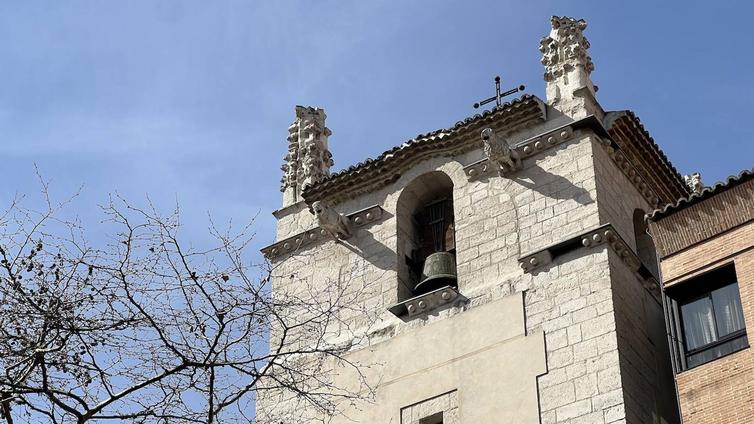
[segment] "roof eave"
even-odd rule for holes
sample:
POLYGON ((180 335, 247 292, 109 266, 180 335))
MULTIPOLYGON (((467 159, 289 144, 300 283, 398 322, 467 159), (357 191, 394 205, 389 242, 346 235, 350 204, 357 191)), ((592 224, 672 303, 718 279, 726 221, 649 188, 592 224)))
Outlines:
POLYGON ((482 143, 476 130, 480 130, 482 126, 492 126, 505 133, 512 133, 522 128, 544 122, 546 118, 546 104, 534 95, 525 95, 508 103, 457 122, 452 128, 436 130, 426 134, 421 134, 383 153, 374 159, 369 159, 338 172, 305 189, 302 196, 307 203, 326 199, 334 203, 357 194, 377 189, 397 180, 408 165, 416 161, 439 155, 444 155, 460 152, 474 146, 474 142, 482 143))
POLYGON ((667 204, 661 208, 656 209, 647 215, 647 219, 651 221, 657 221, 668 216, 699 203, 707 199, 753 179, 754 179, 754 169, 741 171, 739 174, 729 176, 725 181, 717 182, 711 186, 705 187, 702 191, 680 198, 673 202, 667 204))

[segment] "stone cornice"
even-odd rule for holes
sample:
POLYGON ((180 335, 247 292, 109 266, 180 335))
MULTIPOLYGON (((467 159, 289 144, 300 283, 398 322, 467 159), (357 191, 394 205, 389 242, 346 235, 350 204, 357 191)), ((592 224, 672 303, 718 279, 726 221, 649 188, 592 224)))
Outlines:
POLYGON ((468 302, 467 298, 461 294, 453 287, 447 286, 428 293, 410 298, 404 301, 391 306, 388 309, 391 313, 405 321, 415 317, 434 312, 443 307, 462 304, 468 302))
MULTIPOLYGON (((660 198, 655 189, 655 185, 651 184, 638 169, 636 165, 630 160, 619 144, 615 142, 599 120, 593 115, 584 118, 550 130, 519 143, 513 148, 520 158, 525 159, 545 151, 562 143, 579 137, 583 130, 588 130, 595 134, 599 142, 606 150, 610 158, 653 208, 660 204, 660 198)), ((493 175, 499 171, 485 158, 464 167, 464 172, 470 180, 478 179, 493 175)), ((506 173, 511 173, 517 170, 513 170, 506 173)))
MULTIPOLYGON (((331 239, 328 232, 318 226, 313 228, 299 233, 265 247, 260 250, 267 259, 273 259, 281 255, 294 253, 306 246, 314 245, 324 240, 331 239)), ((353 229, 370 225, 378 221, 382 218, 384 210, 378 205, 374 205, 367 208, 347 214, 347 216, 353 229)))
MULTIPOLYGON (((381 188, 397 180, 403 172, 415 163, 432 157, 456 155, 473 149, 481 144, 478 132, 485 127, 489 127, 503 135, 507 135, 545 120, 545 106, 541 100, 533 96, 525 95, 515 101, 460 122, 450 129, 443 129, 419 136, 382 154, 376 159, 370 159, 332 175, 308 188, 302 195, 307 204, 324 199, 334 204, 349 198, 381 188)), ((644 128, 634 114, 628 111, 607 113, 604 124, 593 115, 548 131, 517 144, 515 149, 523 159, 548 149, 572 137, 573 130, 588 128, 598 135, 610 157, 653 208, 689 195, 681 177, 644 128)), ((469 178, 478 178, 492 171, 487 161, 483 159, 463 168, 469 178)))
MULTIPOLYGON (((536 136, 527 139, 512 148, 522 160, 569 140, 573 139, 575 129, 582 128, 591 124, 589 117, 579 121, 573 122, 545 132, 536 136)), ((468 165, 463 168, 466 175, 470 180, 482 178, 486 176, 493 175, 499 170, 489 162, 489 158, 485 158, 468 165)), ((510 170, 507 173, 515 172, 517 170, 510 170)), ((502 175, 506 173, 500 170, 502 175)))
POLYGON ((272 214, 275 218, 280 219, 289 215, 297 213, 309 208, 309 207, 304 201, 300 201, 281 208, 272 212, 272 214))
POLYGON ((622 238, 612 225, 608 223, 587 231, 569 237, 561 241, 538 250, 521 256, 518 262, 525 273, 534 273, 550 264, 557 258, 577 249, 598 247, 604 245, 613 250, 618 257, 638 276, 644 288, 659 302, 660 298, 660 286, 658 281, 641 261, 638 256, 622 238))
POLYGON ((491 127, 504 136, 545 121, 546 117, 546 107, 543 101, 534 96, 525 95, 520 98, 493 109, 458 122, 453 128, 437 130, 427 134, 422 134, 382 154, 375 159, 370 159, 334 174, 306 189, 302 195, 308 204, 318 200, 326 200, 333 204, 360 194, 376 190, 397 180, 403 172, 416 162, 433 157, 456 155, 473 149, 482 144, 478 132, 485 127, 491 127))

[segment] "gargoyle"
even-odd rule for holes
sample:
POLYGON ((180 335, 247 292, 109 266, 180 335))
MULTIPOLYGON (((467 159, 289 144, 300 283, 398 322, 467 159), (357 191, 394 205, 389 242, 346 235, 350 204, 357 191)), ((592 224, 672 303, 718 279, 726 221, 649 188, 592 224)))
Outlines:
POLYGON ((484 152, 488 159, 492 163, 497 164, 499 171, 501 175, 506 172, 510 172, 521 168, 521 160, 517 152, 511 148, 507 141, 502 137, 498 136, 491 128, 487 128, 481 131, 481 134, 484 145, 484 152))
POLYGON ((311 205, 319 226, 335 238, 340 239, 345 239, 351 236, 350 222, 348 218, 343 215, 338 213, 323 201, 316 201, 311 205))

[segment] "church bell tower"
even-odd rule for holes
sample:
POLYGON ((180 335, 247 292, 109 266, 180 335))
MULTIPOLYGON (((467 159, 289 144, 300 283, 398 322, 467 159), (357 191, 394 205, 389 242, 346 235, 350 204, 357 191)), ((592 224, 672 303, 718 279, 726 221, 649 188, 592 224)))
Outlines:
POLYGON ((275 422, 391 423, 395 424, 564 423, 634 424, 679 423, 653 246, 643 223, 644 213, 689 193, 683 180, 632 111, 603 111, 590 76, 595 68, 584 33, 587 22, 569 17, 552 17, 549 34, 540 41, 547 99, 526 94, 442 129, 415 136, 383 154, 332 174, 324 110, 296 106, 296 119, 289 132, 283 182, 283 207, 274 213, 278 221, 276 240, 262 250, 272 265, 274 292, 303 293, 302 287, 339 285, 359 295, 350 301, 361 307, 340 309, 326 342, 344 346, 344 353, 322 369, 319 389, 351 393, 327 412, 302 402, 300 393, 282 389, 261 395, 257 407, 260 415, 275 422))

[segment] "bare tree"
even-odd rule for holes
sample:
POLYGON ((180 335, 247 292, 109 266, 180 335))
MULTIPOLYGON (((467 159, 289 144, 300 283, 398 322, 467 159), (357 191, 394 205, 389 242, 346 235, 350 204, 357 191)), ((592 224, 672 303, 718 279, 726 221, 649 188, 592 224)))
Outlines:
POLYGON ((44 209, 29 210, 17 198, 0 217, 0 417, 9 424, 16 422, 247 422, 253 421, 254 401, 264 390, 283 390, 303 406, 329 416, 337 414, 337 403, 362 396, 358 392, 343 390, 324 377, 323 368, 335 363, 358 368, 343 357, 358 339, 338 344, 330 342, 335 327, 341 333, 349 324, 341 317, 360 313, 359 291, 338 280, 301 287, 293 293, 271 292, 269 265, 253 266, 248 252, 253 233, 248 225, 234 232, 209 226, 215 245, 202 250, 183 243, 178 208, 163 217, 152 205, 140 209, 115 196, 102 208, 108 241, 96 247, 87 241, 81 222, 62 218, 71 207, 67 202, 53 203, 43 182, 44 209))

